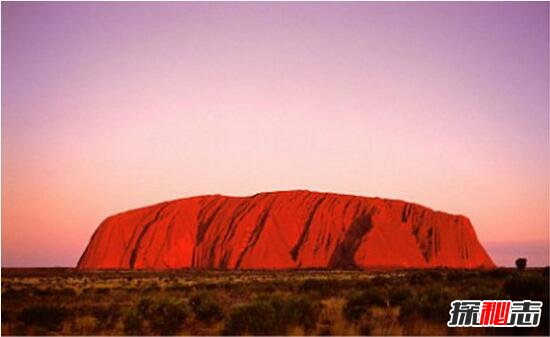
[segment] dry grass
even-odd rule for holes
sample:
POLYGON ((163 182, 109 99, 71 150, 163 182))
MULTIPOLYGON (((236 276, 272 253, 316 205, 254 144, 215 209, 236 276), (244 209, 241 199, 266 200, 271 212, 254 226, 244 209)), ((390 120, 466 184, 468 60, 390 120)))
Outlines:
MULTIPOLYGON (((449 307, 448 299, 467 294, 483 297, 498 296, 502 299, 524 297, 546 301, 543 308, 548 309, 548 269, 530 269, 519 272, 512 269, 492 271, 417 270, 399 271, 206 271, 181 270, 156 272, 150 271, 79 271, 71 269, 2 269, 2 335, 100 335, 155 334, 166 325, 171 327, 167 333, 181 335, 221 335, 228 327, 229 316, 234 320, 233 324, 252 324, 260 320, 264 325, 249 327, 258 331, 269 329, 288 335, 356 335, 360 334, 383 335, 445 335, 500 334, 503 330, 481 329, 449 329, 446 325, 449 307), (346 319, 345 308, 354 298, 353 319, 346 319), (240 306, 254 304, 243 312, 240 306), (282 310, 290 312, 282 316, 282 310)), ((543 317, 539 328, 515 330, 514 334, 548 335, 548 319, 543 317)))

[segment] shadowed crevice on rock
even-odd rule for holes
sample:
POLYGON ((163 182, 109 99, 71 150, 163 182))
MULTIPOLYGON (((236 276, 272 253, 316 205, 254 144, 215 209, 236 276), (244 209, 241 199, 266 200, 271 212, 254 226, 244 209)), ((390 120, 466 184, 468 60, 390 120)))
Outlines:
POLYGON ((138 252, 142 240, 144 236, 147 232, 150 227, 156 222, 158 221, 162 212, 167 206, 167 204, 166 204, 161 207, 158 210, 155 214, 152 220, 148 222, 142 227, 142 231, 140 233, 132 250, 130 258, 129 265, 130 269, 134 269, 135 268, 135 264, 138 252))
POLYGON ((317 210, 321 204, 326 198, 327 197, 321 197, 316 203, 313 207, 309 214, 308 218, 306 220, 304 225, 303 230, 298 241, 291 251, 291 255, 293 260, 296 261, 298 257, 299 252, 309 233, 309 230, 312 222, 317 210))
POLYGON ((356 269, 357 265, 355 261, 355 254, 358 249, 363 238, 372 228, 372 217, 371 213, 363 213, 356 218, 346 233, 344 238, 336 247, 329 261, 329 268, 340 269, 356 269))
POLYGON ((239 256, 239 257, 235 265, 235 269, 239 269, 244 258, 251 247, 253 247, 259 238, 267 220, 269 213, 269 208, 267 208, 263 213, 260 218, 251 235, 248 243, 244 249, 239 256))
MULTIPOLYGON (((224 204, 228 201, 225 199, 220 202, 216 202, 215 200, 208 204, 217 203, 219 204, 212 207, 216 207, 215 208, 207 219, 199 222, 196 239, 196 244, 197 246, 201 244, 208 229, 218 214, 223 208, 224 204)), ((202 212, 206 213, 210 207, 206 207, 202 209, 201 208, 201 212, 197 218, 202 219, 202 212)))
POLYGON ((493 268, 494 264, 481 245, 469 220, 465 217, 432 210, 421 205, 395 200, 303 191, 282 191, 257 194, 252 197, 231 197, 219 195, 210 195, 181 199, 125 212, 107 218, 95 232, 77 267, 81 269, 121 268, 140 268, 161 269, 168 268, 275 269, 313 268, 343 269, 356 268, 425 268, 436 267, 459 268, 493 268))

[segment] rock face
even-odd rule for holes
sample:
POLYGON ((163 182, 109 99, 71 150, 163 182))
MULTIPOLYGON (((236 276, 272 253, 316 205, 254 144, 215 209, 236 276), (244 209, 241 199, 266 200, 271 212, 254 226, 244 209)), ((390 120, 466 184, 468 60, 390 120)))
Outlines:
POLYGON ((257 194, 249 197, 231 197, 219 195, 200 196, 166 202, 126 212, 109 217, 99 226, 78 263, 78 268, 87 269, 115 268, 121 269, 211 268, 218 269, 355 268, 421 268, 440 267, 461 268, 494 267, 494 263, 480 244, 469 220, 464 216, 448 214, 403 201, 304 191, 287 191, 257 194))

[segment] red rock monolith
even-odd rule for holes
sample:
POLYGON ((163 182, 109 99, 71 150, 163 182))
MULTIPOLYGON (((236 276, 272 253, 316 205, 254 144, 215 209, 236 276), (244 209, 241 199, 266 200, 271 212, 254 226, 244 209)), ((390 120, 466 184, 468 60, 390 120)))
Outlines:
POLYGON ((257 194, 249 197, 233 197, 218 195, 199 196, 166 202, 113 215, 100 224, 76 267, 83 269, 161 269, 184 268, 225 269, 278 269, 311 268, 343 269, 354 268, 425 268, 438 267, 461 268, 491 268, 495 265, 479 242, 470 221, 465 216, 448 214, 403 201, 304 191, 286 191, 257 194))

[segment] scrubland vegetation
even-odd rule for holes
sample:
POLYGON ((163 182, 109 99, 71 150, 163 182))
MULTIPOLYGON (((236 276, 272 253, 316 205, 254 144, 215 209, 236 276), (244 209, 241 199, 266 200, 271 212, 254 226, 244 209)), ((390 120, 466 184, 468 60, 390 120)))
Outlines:
POLYGON ((548 335, 548 268, 541 269, 451 270, 356 271, 197 271, 188 270, 168 271, 81 271, 70 269, 2 269, 2 335, 221 335, 504 335, 548 335), (540 325, 536 328, 448 328, 450 302, 456 299, 485 299, 540 300, 544 302, 540 325))

